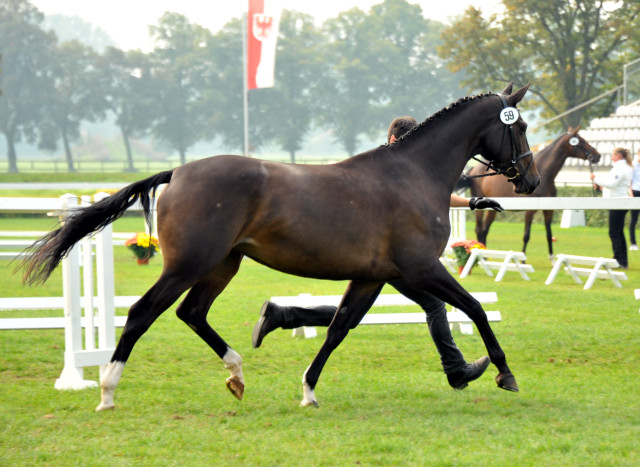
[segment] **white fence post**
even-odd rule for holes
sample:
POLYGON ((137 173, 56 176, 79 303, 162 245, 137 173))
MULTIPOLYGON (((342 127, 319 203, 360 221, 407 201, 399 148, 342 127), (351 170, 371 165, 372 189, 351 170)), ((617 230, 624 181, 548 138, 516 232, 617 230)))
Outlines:
MULTIPOLYGON (((83 261, 85 284, 85 306, 88 307, 85 319, 86 329, 86 348, 82 348, 82 321, 80 301, 80 278, 78 245, 74 246, 68 257, 63 260, 63 283, 65 302, 65 364, 61 375, 55 383, 56 389, 80 389, 97 386, 97 381, 83 380, 83 366, 101 366, 100 373, 102 373, 115 348, 114 275, 112 237, 112 227, 110 225, 96 235, 96 251, 98 307, 98 349, 95 348, 95 327, 89 325, 93 320, 93 266, 91 242, 90 238, 83 240, 85 247, 85 254, 83 261)), ((77 197, 66 194, 63 203, 66 211, 73 206, 77 206, 77 197)), ((96 195, 96 201, 109 195, 103 193, 96 195)))
MULTIPOLYGON (((55 383, 55 389, 79 389, 96 386, 97 382, 84 380, 82 366, 77 365, 76 358, 77 353, 82 351, 82 331, 80 293, 79 247, 76 243, 70 251, 67 257, 62 260, 63 289, 64 303, 65 335, 64 367, 60 376, 55 383)), ((63 209, 63 220, 68 214, 70 209, 78 206, 78 198, 70 193, 61 197, 63 209)))
POLYGON ((451 208, 449 211, 449 215, 451 228, 450 239, 449 237, 448 245, 455 242, 460 241, 466 240, 466 215, 467 209, 461 208, 451 208))
MULTIPOLYGON (((108 224, 96 237, 96 257, 98 308, 99 336, 99 349, 108 349, 112 353, 115 348, 115 312, 114 299, 115 295, 114 276, 113 248, 112 237, 112 224, 108 224)), ((94 195, 94 201, 97 202, 110 196, 106 193, 102 192, 94 195)), ((108 358, 104 363, 100 365, 100 377, 106 368, 108 358)))

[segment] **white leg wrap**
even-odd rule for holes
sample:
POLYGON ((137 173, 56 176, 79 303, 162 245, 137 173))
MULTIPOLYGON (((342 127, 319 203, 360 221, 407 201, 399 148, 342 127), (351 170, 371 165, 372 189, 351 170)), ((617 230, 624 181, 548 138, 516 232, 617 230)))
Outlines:
POLYGON ((244 385, 244 380, 242 368, 242 357, 235 351, 229 347, 222 360, 225 366, 225 368, 229 369, 231 376, 237 377, 244 385))
POLYGON ((97 406, 96 411, 100 411, 114 408, 113 395, 121 377, 125 364, 124 362, 113 361, 108 364, 100 383, 101 391, 101 403, 97 406))

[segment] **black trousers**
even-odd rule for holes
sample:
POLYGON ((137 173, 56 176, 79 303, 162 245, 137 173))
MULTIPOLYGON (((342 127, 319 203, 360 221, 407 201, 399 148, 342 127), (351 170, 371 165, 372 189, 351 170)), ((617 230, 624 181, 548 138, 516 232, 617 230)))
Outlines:
POLYGON ((624 233, 624 223, 627 210, 609 210, 609 236, 611 240, 612 248, 614 257, 623 268, 627 268, 628 266, 627 250, 626 241, 624 233))
MULTIPOLYGON (((445 303, 427 292, 410 287, 401 280, 397 280, 388 283, 405 296, 420 305, 426 314, 426 319, 430 333, 438 351, 445 374, 451 374, 463 368, 466 364, 465 358, 454 342, 446 315, 445 303)), ((336 311, 336 307, 330 306, 321 306, 316 308, 294 307, 281 307, 284 321, 282 328, 291 329, 303 326, 329 326, 336 311)))
MULTIPOLYGON (((640 210, 631 210, 630 225, 629 224, 630 240, 631 245, 637 245, 635 233, 635 230, 638 218, 638 214, 640 213, 640 210)), ((640 191, 636 190, 633 190, 633 197, 640 197, 640 191)))

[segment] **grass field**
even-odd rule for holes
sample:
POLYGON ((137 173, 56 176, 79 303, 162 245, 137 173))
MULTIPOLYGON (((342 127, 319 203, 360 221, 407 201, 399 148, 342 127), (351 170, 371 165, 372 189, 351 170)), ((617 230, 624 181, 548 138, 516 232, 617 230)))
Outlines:
MULTIPOLYGON (((300 407, 301 377, 322 343, 322 339, 294 339, 289 331, 278 330, 267 337, 259 350, 251 348, 251 331, 262 301, 273 295, 342 293, 346 283, 316 281, 279 274, 248 260, 209 314, 214 327, 243 357, 246 386, 244 401, 236 401, 224 386, 228 372, 214 353, 169 309, 137 344, 115 395, 116 410, 96 413, 100 390, 58 391, 52 387, 63 366, 64 335, 62 330, 0 331, 0 465, 112 466, 127 465, 194 465, 291 466, 393 465, 634 466, 640 464, 640 422, 638 376, 640 365, 640 317, 632 289, 640 287, 640 252, 630 252, 629 280, 620 289, 601 279, 588 292, 563 273, 549 287, 543 284, 550 270, 542 226, 534 224, 528 257, 535 270, 528 282, 511 272, 498 284, 477 268, 461 283, 470 291, 497 291, 502 321, 492 325, 521 388, 519 394, 498 390, 492 378, 498 373, 492 365, 484 376, 459 393, 449 389, 426 325, 371 325, 353 330, 327 363, 316 390, 320 408, 300 407)), ((140 295, 153 283, 161 268, 161 258, 154 258, 148 266, 137 266, 124 248, 115 247, 116 294, 140 295)), ((610 257, 610 243, 604 227, 562 229, 555 225, 556 252, 610 257)), ((60 270, 42 288, 24 288, 8 263, 0 263, 0 296, 60 295, 60 270)), ((489 236, 489 247, 518 250, 521 246, 522 225, 496 222, 489 236)), ((469 361, 486 354, 480 337, 457 334, 453 337, 469 361)), ((2 219, 2 230, 44 230, 51 226, 39 218, 2 219)), ((128 218, 117 221, 116 230, 133 231, 144 228, 140 219, 128 218)), ((97 368, 87 368, 85 378, 97 379, 97 368)), ((400 308, 378 311, 414 311, 400 308)))

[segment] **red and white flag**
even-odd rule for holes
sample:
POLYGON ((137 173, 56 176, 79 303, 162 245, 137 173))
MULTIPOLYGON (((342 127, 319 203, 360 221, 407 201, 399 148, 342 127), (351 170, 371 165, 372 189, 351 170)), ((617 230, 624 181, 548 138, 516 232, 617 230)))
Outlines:
POLYGON ((249 0, 249 6, 247 18, 247 59, 248 89, 274 87, 275 55, 279 24, 282 8, 277 0, 249 0))

